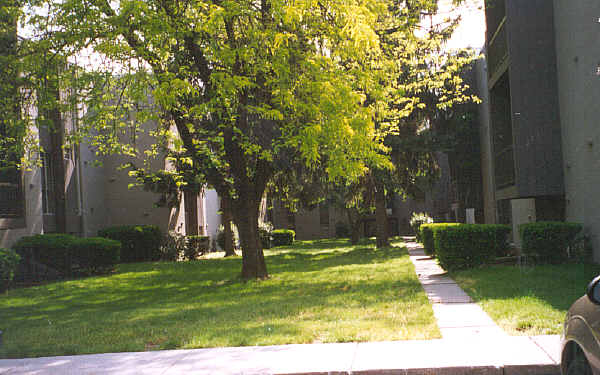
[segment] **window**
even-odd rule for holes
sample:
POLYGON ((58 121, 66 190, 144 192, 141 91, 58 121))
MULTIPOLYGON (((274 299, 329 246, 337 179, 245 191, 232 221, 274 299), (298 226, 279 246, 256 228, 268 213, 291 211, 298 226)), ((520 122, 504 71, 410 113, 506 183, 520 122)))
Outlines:
POLYGON ((0 167, 0 218, 6 218, 10 219, 23 217, 23 195, 20 171, 16 167, 10 166, 0 167))

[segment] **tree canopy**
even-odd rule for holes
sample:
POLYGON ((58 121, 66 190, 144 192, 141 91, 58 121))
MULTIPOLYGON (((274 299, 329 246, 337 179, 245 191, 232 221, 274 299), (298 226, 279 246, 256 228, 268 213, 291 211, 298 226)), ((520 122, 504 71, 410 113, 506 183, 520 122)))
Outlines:
MULTIPOLYGON (((240 232, 243 256, 242 278, 268 277, 257 229, 259 203, 275 173, 300 160, 309 168, 324 170, 329 180, 356 182, 371 168, 390 169, 389 149, 383 142, 389 134, 400 134, 397 128, 400 120, 426 104, 415 99, 426 88, 442 93, 447 85, 456 87, 455 70, 438 70, 440 57, 430 53, 419 55, 428 40, 434 45, 440 40, 414 32, 421 27, 422 16, 437 12, 437 0, 298 0, 294 1, 268 0, 29 0, 22 3, 20 18, 27 35, 23 56, 30 56, 30 61, 53 65, 59 92, 58 105, 84 105, 86 114, 77 133, 70 133, 68 141, 86 140, 100 153, 119 153, 147 158, 156 157, 165 146, 181 156, 177 162, 190 164, 200 175, 193 180, 210 184, 229 205, 240 232), (156 139, 156 145, 147 150, 139 149, 135 141, 139 132, 147 132, 156 139)), ((430 30, 431 35, 443 35, 451 29, 451 24, 442 30, 430 30)))

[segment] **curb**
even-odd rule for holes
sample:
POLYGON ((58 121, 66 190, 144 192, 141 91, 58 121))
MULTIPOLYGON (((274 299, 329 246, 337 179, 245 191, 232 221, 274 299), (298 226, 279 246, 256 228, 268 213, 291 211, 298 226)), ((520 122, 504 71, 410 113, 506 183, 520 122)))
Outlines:
POLYGON ((285 373, 275 373, 272 375, 560 375, 560 366, 556 364, 552 365, 508 365, 499 367, 495 366, 462 366, 454 367, 432 368, 393 369, 381 369, 350 371, 344 371, 285 373))

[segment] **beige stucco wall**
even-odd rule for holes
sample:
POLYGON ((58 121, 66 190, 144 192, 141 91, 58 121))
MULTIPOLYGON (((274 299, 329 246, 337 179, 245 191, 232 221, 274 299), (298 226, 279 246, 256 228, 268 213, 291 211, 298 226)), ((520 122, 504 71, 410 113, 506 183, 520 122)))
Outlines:
POLYGON ((591 237, 594 249, 596 261, 600 261, 600 200, 597 195, 600 179, 600 77, 598 72, 600 57, 600 2, 589 0, 568 1, 564 0, 554 0, 558 78, 566 199, 566 211, 567 221, 583 222, 586 231, 591 237))

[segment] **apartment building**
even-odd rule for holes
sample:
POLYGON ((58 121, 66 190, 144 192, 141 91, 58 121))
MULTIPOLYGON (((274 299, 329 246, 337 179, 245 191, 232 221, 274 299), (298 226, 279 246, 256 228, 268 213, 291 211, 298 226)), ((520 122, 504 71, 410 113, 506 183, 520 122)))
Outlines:
POLYGON ((600 99, 600 2, 588 0, 576 1, 554 0, 494 0, 486 4, 486 52, 487 68, 480 67, 481 74, 480 91, 485 93, 482 113, 486 113, 481 122, 482 148, 482 164, 486 222, 512 223, 515 243, 519 244, 518 225, 526 222, 548 220, 565 220, 583 223, 595 250, 595 259, 600 261, 600 202, 592 195, 600 181, 600 125, 600 108, 597 104, 600 99))

